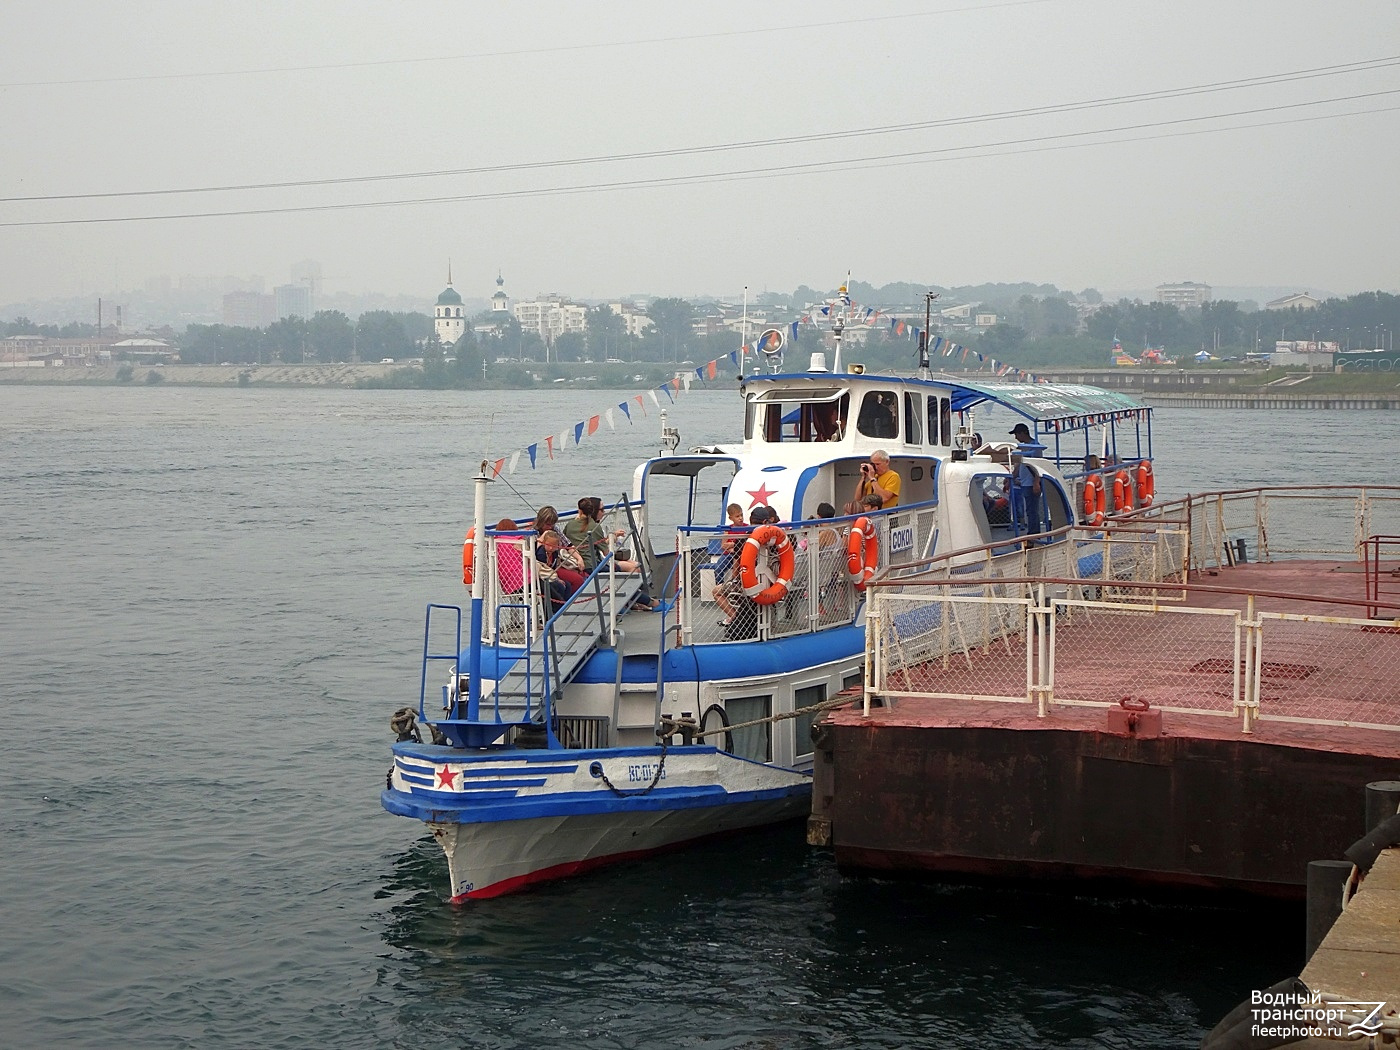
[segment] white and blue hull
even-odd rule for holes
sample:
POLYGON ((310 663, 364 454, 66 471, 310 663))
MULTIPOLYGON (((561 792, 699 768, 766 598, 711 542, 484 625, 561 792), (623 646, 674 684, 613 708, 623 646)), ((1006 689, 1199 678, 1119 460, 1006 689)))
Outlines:
POLYGON ((394 768, 382 801, 386 810, 425 821, 448 858, 453 902, 501 895, 532 885, 705 838, 801 817, 810 809, 811 776, 802 772, 743 759, 708 746, 603 749, 482 752, 469 754, 447 747, 402 742, 394 747, 394 768))

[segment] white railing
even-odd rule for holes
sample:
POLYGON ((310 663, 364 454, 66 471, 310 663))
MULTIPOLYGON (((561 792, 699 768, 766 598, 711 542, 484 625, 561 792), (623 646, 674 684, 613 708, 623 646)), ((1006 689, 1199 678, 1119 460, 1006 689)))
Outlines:
POLYGON ((1399 531, 1400 487, 1339 487, 1318 490, 1253 490, 1193 497, 1139 513, 1094 534, 1082 529, 1062 530, 1067 541, 979 559, 967 565, 937 559, 919 576, 870 587, 866 712, 873 697, 915 696, 1034 704, 1042 717, 1057 705, 1111 706, 1122 702, 1239 719, 1245 733, 1261 719, 1400 730, 1400 699, 1389 685, 1400 673, 1400 606, 1387 602, 1331 599, 1332 609, 1307 612, 1308 596, 1295 596, 1302 612, 1257 611, 1252 594, 1192 582, 1197 591, 1217 591, 1209 608, 1187 606, 1185 567, 1210 570, 1239 559, 1225 541, 1243 539, 1249 559, 1280 561, 1284 552, 1358 557, 1355 538, 1382 530, 1399 531), (1330 615, 1338 604, 1354 607, 1357 615, 1330 615))
POLYGON ((872 698, 970 699, 1033 704, 1043 717, 1055 706, 1113 706, 1127 701, 1160 709, 1237 718, 1247 734, 1260 719, 1400 731, 1400 698, 1385 685, 1400 676, 1400 620, 1257 611, 1251 597, 1240 596, 1241 609, 1204 608, 1053 595, 1049 583, 1020 584, 1021 595, 974 593, 949 581, 904 586, 902 594, 874 587, 866 630, 871 653, 866 692, 867 714, 872 698))
MULTIPOLYGON (((868 515, 807 521, 799 524, 782 523, 794 553, 793 578, 785 597, 770 605, 757 605, 743 597, 735 582, 744 534, 731 534, 724 528, 681 528, 678 532, 679 621, 674 636, 680 645, 774 638, 814 632, 854 622, 865 594, 854 586, 848 571, 847 548, 853 523, 866 516, 876 533, 878 551, 877 572, 901 572, 908 563, 920 562, 934 541, 936 508, 931 506, 878 512, 868 515), (732 622, 724 609, 726 603, 733 612, 732 622)), ((776 567, 763 555, 757 570, 764 580, 776 579, 776 567)))

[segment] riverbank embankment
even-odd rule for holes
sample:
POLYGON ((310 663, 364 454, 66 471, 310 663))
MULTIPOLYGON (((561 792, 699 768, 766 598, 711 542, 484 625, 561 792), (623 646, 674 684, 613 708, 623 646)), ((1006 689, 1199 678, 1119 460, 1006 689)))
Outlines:
MULTIPOLYGON (((369 380, 382 379, 401 365, 382 363, 334 363, 328 364, 220 365, 132 365, 128 384, 161 383, 202 386, 289 386, 352 387, 369 380), (159 376, 159 380, 150 379, 152 373, 159 376)), ((49 385, 72 383, 102 385, 122 382, 117 373, 124 365, 24 367, 0 368, 0 383, 49 385)))

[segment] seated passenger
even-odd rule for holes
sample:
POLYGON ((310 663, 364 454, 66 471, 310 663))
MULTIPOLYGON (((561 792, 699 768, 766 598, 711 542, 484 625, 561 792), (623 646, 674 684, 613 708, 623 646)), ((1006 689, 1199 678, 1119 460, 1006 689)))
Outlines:
POLYGON ((556 605, 562 604, 582 586, 586 577, 582 570, 582 558, 575 549, 564 544, 563 539, 557 531, 549 530, 542 534, 535 550, 540 577, 549 582, 552 599, 556 605))
MULTIPOLYGON (((738 571, 733 571, 727 580, 719 583, 712 589, 712 596, 724 615, 719 625, 728 628, 733 624, 738 614, 737 605, 752 605, 744 594, 738 571)), ((768 507, 758 506, 751 511, 749 521, 753 529, 768 522, 768 507)), ((742 541, 736 541, 734 551, 736 560, 742 541)), ((732 504, 730 509, 740 509, 737 504, 732 504)))

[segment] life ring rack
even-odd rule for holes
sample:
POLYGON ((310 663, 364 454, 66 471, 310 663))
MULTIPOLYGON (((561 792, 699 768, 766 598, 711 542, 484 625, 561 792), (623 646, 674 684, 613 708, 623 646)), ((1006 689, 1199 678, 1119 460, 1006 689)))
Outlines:
POLYGON ((848 575, 857 590, 863 590, 876 571, 878 560, 878 534, 868 517, 861 516, 853 524, 847 546, 847 561, 848 575))
POLYGON ((788 593, 795 571, 795 554, 792 544, 784 530, 777 525, 768 524, 757 527, 745 540, 739 555, 739 578, 744 594, 759 605, 772 605, 782 600, 788 593), (765 587, 757 571, 759 552, 763 547, 771 547, 778 556, 779 564, 777 579, 765 587))

